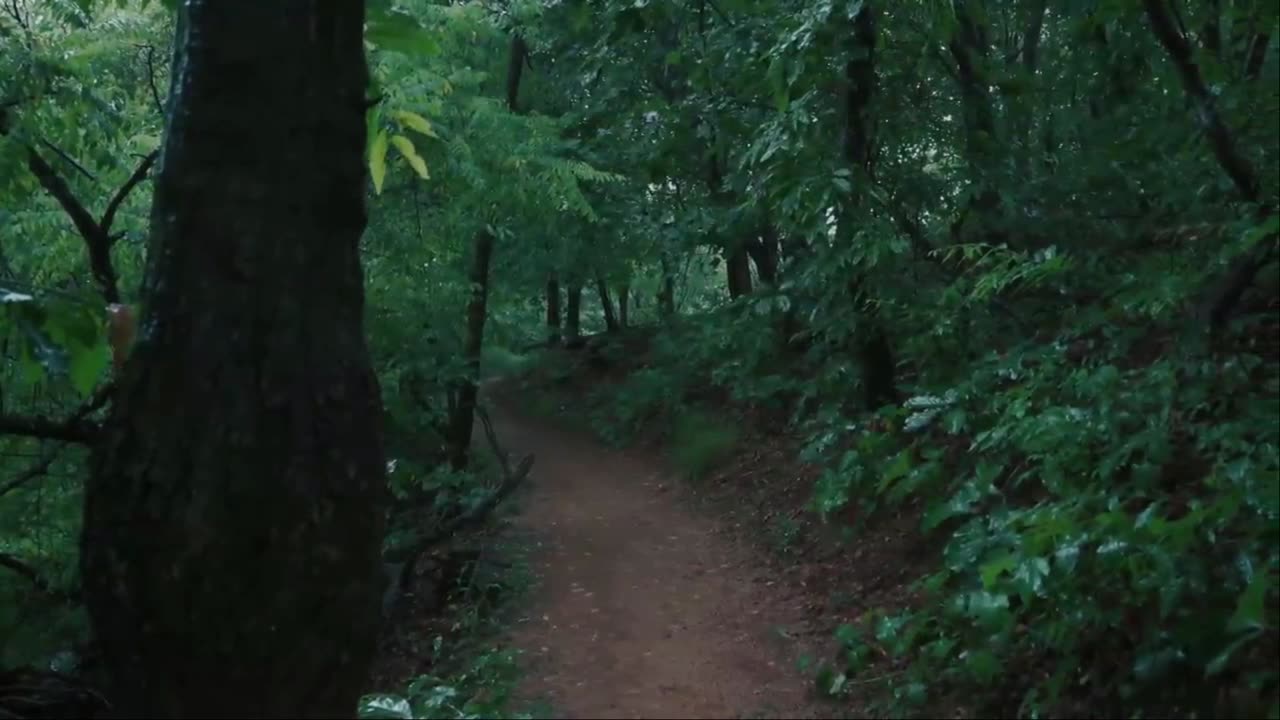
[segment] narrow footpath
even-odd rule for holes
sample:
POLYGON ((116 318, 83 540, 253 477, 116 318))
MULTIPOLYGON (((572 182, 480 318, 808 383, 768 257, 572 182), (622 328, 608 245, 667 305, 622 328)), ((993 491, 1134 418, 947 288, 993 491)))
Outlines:
POLYGON ((695 512, 680 500, 680 485, 656 462, 604 447, 592 439, 523 415, 509 403, 500 403, 494 418, 496 430, 513 457, 534 452, 537 460, 516 526, 535 541, 531 560, 538 582, 528 611, 511 629, 510 644, 524 652, 527 674, 521 695, 548 701, 556 718, 805 718, 831 716, 834 708, 820 706, 796 663, 800 649, 786 636, 804 623, 799 594, 773 582, 762 559, 723 532, 714 519, 695 512))

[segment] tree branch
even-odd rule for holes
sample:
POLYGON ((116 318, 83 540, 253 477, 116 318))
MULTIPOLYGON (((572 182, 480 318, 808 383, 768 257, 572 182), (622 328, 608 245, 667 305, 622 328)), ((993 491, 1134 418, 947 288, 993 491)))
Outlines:
MULTIPOLYGON (((109 234, 112 228, 117 211, 123 202, 137 185, 144 179, 155 162, 159 154, 159 150, 154 150, 146 155, 123 185, 117 191, 108 204, 101 220, 98 224, 102 234, 109 234)), ((114 244, 114 238, 108 237, 108 246, 114 244)))
MULTIPOLYGON (((1213 95, 1209 91, 1193 58, 1192 49, 1184 32, 1179 32, 1166 0, 1143 0, 1144 9, 1155 34, 1177 68, 1186 92, 1197 106, 1198 119, 1219 164, 1231 179, 1242 197, 1251 204, 1259 204, 1261 189, 1259 180, 1251 163, 1236 147, 1230 132, 1217 110, 1213 95)), ((1234 260, 1227 273, 1203 305, 1203 312, 1207 315, 1211 334, 1216 336, 1225 325, 1232 312, 1260 269, 1271 260, 1275 245, 1273 236, 1264 239, 1247 252, 1234 260)), ((1260 218, 1266 218, 1275 208, 1258 207, 1260 218)))
POLYGON ((49 451, 42 458, 27 469, 0 487, 0 498, 18 489, 30 482, 47 474, 57 455, 56 451, 49 451))
POLYGON ((28 167, 42 185, 59 203, 70 218, 86 244, 89 255, 90 268, 107 303, 118 303, 120 299, 115 272, 110 255, 110 239, 86 208, 75 196, 63 178, 31 147, 27 147, 28 167))
POLYGON ((96 426, 74 418, 64 421, 58 421, 41 417, 11 414, 0 415, 0 434, 6 434, 63 441, 87 445, 92 444, 96 438, 96 426))
POLYGON ((73 167, 92 182, 98 182, 97 178, 79 162, 72 157, 65 151, 45 139, 41 138, 39 142, 56 154, 65 162, 73 167))
POLYGON ((1258 179, 1249 162, 1236 148, 1230 133, 1218 111, 1213 96, 1209 91, 1193 58, 1192 48, 1185 35, 1178 30, 1165 0, 1143 0, 1144 8, 1155 35, 1166 50, 1178 71, 1185 90, 1197 106, 1198 120, 1209 141, 1216 159, 1230 177, 1245 200, 1252 203, 1257 202, 1260 190, 1258 179))
POLYGON ((10 570, 30 581, 43 595, 51 592, 51 588, 47 580, 42 577, 36 569, 24 561, 8 553, 0 553, 0 566, 10 570))
POLYGON ((482 502, 438 527, 432 532, 394 551, 386 559, 385 566, 390 582, 387 592, 384 596, 384 613, 389 613, 399 595, 405 588, 418 558, 429 549, 453 536, 460 531, 480 523, 522 483, 532 469, 535 456, 527 454, 513 470, 510 466, 508 455, 501 447, 489 417, 482 405, 477 404, 475 411, 481 422, 487 439, 501 469, 503 479, 499 486, 482 502))

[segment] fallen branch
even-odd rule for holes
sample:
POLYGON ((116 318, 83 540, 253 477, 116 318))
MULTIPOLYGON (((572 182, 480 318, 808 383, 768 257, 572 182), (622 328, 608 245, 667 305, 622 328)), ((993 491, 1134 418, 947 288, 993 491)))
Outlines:
POLYGON ((498 487, 476 506, 442 524, 432 532, 403 547, 392 552, 392 557, 385 558, 384 569, 390 582, 384 597, 384 613, 389 613, 396 600, 407 586, 409 577, 414 566, 423 553, 465 529, 481 524, 498 505, 509 496, 528 477, 534 462, 534 456, 530 454, 521 459, 515 468, 511 468, 508 455, 501 447, 490 418, 482 406, 477 405, 476 412, 480 419, 488 442, 500 466, 503 478, 498 487))

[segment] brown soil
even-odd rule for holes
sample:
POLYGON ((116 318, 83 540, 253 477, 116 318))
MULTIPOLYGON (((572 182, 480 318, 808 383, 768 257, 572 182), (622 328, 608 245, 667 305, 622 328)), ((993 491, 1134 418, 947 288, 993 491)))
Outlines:
POLYGON ((524 653, 527 674, 522 693, 529 698, 549 701, 555 716, 573 718, 657 718, 830 717, 836 709, 819 703, 795 661, 807 650, 798 639, 813 636, 804 589, 783 585, 754 549, 742 543, 720 522, 690 509, 681 497, 686 491, 657 463, 605 448, 584 436, 523 415, 509 403, 494 417, 498 433, 513 455, 532 452, 537 459, 517 526, 537 539, 532 559, 539 582, 528 613, 511 627, 509 642, 524 653))

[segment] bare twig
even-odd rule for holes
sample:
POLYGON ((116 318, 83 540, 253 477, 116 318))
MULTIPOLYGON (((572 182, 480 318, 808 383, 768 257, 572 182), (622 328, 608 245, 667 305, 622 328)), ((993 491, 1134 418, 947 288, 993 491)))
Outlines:
POLYGON ((148 79, 153 101, 159 114, 163 116, 164 112, 164 104, 161 99, 155 77, 155 68, 154 57, 155 49, 153 45, 145 45, 145 59, 147 67, 148 79))

